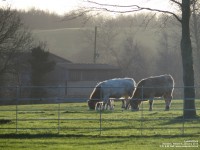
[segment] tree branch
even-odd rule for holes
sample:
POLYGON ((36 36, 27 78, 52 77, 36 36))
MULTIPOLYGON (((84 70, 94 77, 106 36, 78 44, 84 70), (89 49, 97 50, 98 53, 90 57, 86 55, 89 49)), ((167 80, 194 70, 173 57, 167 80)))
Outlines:
MULTIPOLYGON (((174 13, 170 11, 167 11, 158 9, 154 9, 146 7, 141 7, 138 5, 116 5, 101 3, 96 2, 88 0, 85 2, 99 6, 102 6, 100 7, 90 7, 91 9, 102 10, 109 12, 120 13, 128 13, 140 11, 145 10, 152 11, 156 12, 169 14, 173 16, 180 22, 182 22, 181 18, 179 18, 179 16, 174 13), (115 10, 111 8, 126 8, 130 10, 115 10)), ((170 0, 173 2, 181 6, 181 3, 180 3, 175 0, 170 0)))
POLYGON ((169 0, 176 4, 180 6, 181 8, 182 6, 182 4, 176 0, 169 0))
POLYGON ((78 9, 77 12, 73 12, 73 11, 64 17, 65 18, 61 20, 64 21, 69 21, 75 19, 79 17, 86 16, 84 15, 88 13, 92 11, 91 10, 83 9, 78 9))

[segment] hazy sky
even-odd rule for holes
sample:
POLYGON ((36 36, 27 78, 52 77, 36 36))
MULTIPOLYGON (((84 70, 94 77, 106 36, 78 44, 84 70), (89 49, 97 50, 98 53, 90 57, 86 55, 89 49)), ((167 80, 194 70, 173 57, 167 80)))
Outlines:
MULTIPOLYGON (((78 6, 85 5, 87 4, 83 2, 85 1, 83 0, 0 0, 0 6, 4 6, 8 5, 12 7, 12 8, 23 9, 27 10, 34 7, 35 8, 44 10, 48 10, 51 12, 55 12, 59 14, 63 14, 68 11, 74 9, 76 9, 78 6)), ((168 0, 96 0, 94 1, 98 1, 102 3, 116 4, 121 5, 140 4, 142 3, 143 6, 156 8, 163 9, 169 9, 170 6, 168 0)))

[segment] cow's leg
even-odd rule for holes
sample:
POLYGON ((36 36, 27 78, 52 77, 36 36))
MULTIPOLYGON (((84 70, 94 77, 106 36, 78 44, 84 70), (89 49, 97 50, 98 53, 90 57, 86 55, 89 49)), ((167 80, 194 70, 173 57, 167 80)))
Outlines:
POLYGON ((165 103, 165 110, 168 111, 169 111, 171 103, 172 97, 171 95, 164 95, 165 103))
POLYGON ((110 110, 114 109, 113 108, 113 104, 111 103, 113 103, 111 99, 108 99, 107 108, 107 110, 109 106, 110 110))
POLYGON ((114 100, 110 100, 110 110, 114 110, 114 100))
POLYGON ((110 100, 108 95, 105 95, 103 98, 103 110, 109 109, 108 108, 109 102, 110 100))
POLYGON ((95 110, 98 110, 99 108, 99 103, 98 101, 95 105, 95 110))
POLYGON ((110 99, 108 99, 106 103, 106 109, 107 111, 109 106, 110 108, 110 99))
POLYGON ((103 101, 102 110, 106 110, 107 108, 107 104, 104 102, 103 101))
POLYGON ((122 104, 121 108, 125 108, 125 103, 126 103, 125 99, 122 100, 122 104))
POLYGON ((103 106, 103 102, 97 102, 95 106, 95 110, 102 110, 103 106))
POLYGON ((102 110, 106 110, 107 108, 107 100, 105 99, 103 99, 103 103, 102 110))
POLYGON ((152 110, 153 106, 153 98, 150 98, 149 101, 149 111, 152 111, 153 109, 152 110))
POLYGON ((104 96, 103 103, 103 110, 107 110, 109 106, 110 110, 112 110, 114 106, 114 102, 110 99, 109 98, 107 95, 105 98, 104 96))
POLYGON ((125 96, 123 100, 122 101, 122 108, 127 109, 130 103, 130 99, 129 101, 128 96, 125 96))
POLYGON ((126 100, 126 104, 125 108, 126 110, 129 109, 130 105, 130 98, 129 100, 127 96, 126 100))

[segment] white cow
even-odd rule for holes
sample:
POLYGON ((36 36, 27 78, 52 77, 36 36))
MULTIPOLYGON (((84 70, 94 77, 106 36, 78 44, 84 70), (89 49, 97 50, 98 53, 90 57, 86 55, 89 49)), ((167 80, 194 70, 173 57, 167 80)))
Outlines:
MULTIPOLYGON (((88 103, 88 105, 90 109, 94 109, 95 104, 100 101, 103 101, 104 104, 103 109, 105 109, 105 107, 110 105, 111 104, 113 105, 113 102, 111 102, 110 98, 119 98, 124 97, 124 99, 122 101, 122 108, 127 108, 129 103, 126 101, 130 100, 129 97, 131 97, 135 89, 136 85, 136 83, 133 78, 113 78, 115 79, 106 80, 97 84, 90 96, 88 103)), ((110 106, 110 109, 114 109, 112 108, 115 106, 110 106)))

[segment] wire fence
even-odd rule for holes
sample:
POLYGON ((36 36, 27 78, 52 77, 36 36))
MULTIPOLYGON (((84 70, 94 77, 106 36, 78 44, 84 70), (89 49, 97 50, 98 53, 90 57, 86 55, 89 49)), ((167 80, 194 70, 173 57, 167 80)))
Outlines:
MULTIPOLYGON (((175 97, 172 101, 172 105, 169 111, 164 111, 165 103, 163 99, 155 99, 154 101, 153 111, 149 111, 149 104, 145 102, 141 103, 139 111, 135 112, 121 108, 121 100, 116 100, 114 110, 101 110, 97 111, 88 109, 87 98, 88 100, 89 95, 81 97, 80 95, 70 95, 63 94, 66 89, 66 87, 38 87, 27 86, 25 87, 1 87, 2 96, 0 99, 0 134, 8 133, 35 132, 51 132, 73 134, 95 134, 100 135, 104 134, 109 135, 147 135, 151 134, 155 135, 159 134, 163 135, 168 134, 184 135, 185 134, 200 134, 200 117, 190 118, 184 118, 184 101, 189 99, 184 99, 182 92, 184 87, 175 87, 174 92, 175 97), (51 89, 42 97, 38 97, 42 95, 36 95, 36 97, 31 96, 31 89, 37 89, 44 91, 44 89, 51 89), (49 96, 49 91, 50 93, 57 96, 49 96)), ((195 110, 198 115, 200 108, 200 100, 197 95, 195 102, 195 110)), ((70 90, 74 89, 77 94, 83 87, 67 87, 70 90)), ((196 91, 198 91, 200 87, 195 87, 196 91)), ((92 87, 85 87, 86 88, 92 89, 92 87)))

